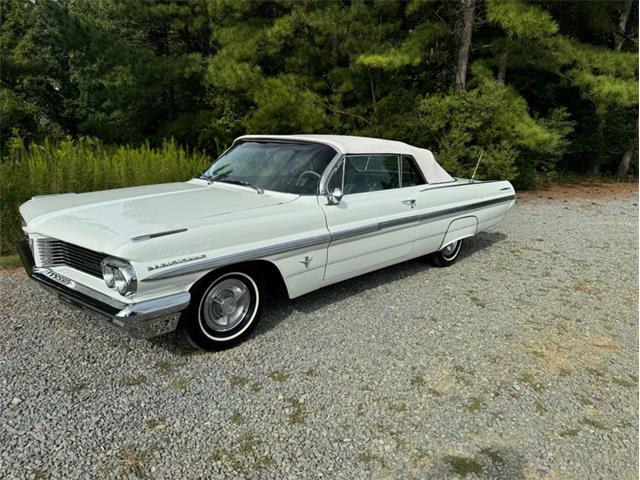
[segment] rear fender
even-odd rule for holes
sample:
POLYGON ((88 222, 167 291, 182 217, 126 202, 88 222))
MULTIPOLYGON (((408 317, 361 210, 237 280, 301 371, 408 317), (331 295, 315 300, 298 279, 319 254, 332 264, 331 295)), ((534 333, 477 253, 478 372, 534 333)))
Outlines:
POLYGON ((478 219, 474 216, 466 216, 453 220, 448 227, 442 243, 438 250, 451 243, 472 236, 476 234, 478 226, 478 219))

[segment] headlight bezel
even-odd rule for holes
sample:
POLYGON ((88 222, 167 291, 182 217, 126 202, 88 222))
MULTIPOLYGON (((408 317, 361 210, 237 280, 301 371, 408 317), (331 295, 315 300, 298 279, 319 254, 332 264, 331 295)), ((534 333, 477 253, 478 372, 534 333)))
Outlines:
POLYGON ((107 257, 101 261, 101 267, 103 279, 108 288, 115 290, 120 294, 126 297, 132 297, 137 291, 137 278, 135 270, 129 261, 113 257, 107 257))

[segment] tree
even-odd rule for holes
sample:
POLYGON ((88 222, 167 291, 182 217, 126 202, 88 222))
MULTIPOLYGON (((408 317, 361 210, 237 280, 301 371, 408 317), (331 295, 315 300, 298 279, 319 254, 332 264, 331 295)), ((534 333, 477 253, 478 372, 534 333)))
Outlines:
POLYGON ((625 0, 623 8, 620 10, 620 14, 617 26, 617 29, 614 33, 614 49, 617 51, 621 51, 624 43, 626 39, 627 25, 628 21, 633 5, 634 0, 625 0))
POLYGON ((175 138, 180 144, 219 153, 237 136, 247 132, 328 132, 395 138, 432 148, 453 171, 465 176, 483 148, 483 175, 510 178, 522 186, 552 179, 556 170, 622 172, 636 164, 635 129, 638 102, 637 1, 468 0, 431 2, 424 1, 220 0, 163 1, 155 0, 0 0, 2 8, 0 42, 0 152, 5 153, 12 142, 58 140, 66 136, 92 136, 111 144, 160 144, 166 138, 175 138))
POLYGON ((475 8, 475 0, 461 0, 458 16, 456 23, 456 64, 454 76, 454 91, 460 91, 465 89, 467 70, 471 45, 474 18, 475 8))

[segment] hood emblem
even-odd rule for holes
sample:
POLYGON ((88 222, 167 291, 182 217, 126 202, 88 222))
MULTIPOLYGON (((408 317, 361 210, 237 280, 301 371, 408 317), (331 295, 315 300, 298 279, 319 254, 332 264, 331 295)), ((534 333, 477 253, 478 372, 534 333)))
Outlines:
POLYGON ((309 269, 309 264, 310 264, 313 258, 314 257, 306 256, 305 255, 304 259, 299 262, 300 263, 304 264, 305 268, 309 269))

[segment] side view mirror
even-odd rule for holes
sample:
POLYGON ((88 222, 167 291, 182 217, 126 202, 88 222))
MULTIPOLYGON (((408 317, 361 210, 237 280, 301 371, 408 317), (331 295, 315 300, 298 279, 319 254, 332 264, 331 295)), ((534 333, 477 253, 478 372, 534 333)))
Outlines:
POLYGON ((343 192, 341 188, 337 187, 336 186, 329 194, 328 192, 327 199, 329 204, 332 205, 338 205, 341 201, 343 196, 343 192))

